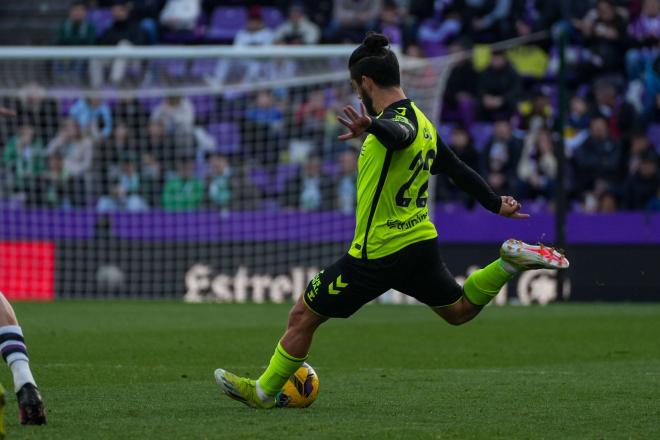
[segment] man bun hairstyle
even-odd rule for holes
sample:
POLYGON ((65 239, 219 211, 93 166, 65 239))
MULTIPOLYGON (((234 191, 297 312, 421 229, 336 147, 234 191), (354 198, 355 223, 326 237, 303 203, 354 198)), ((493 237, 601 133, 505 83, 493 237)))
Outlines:
POLYGON ((395 53, 389 48, 390 42, 386 36, 374 32, 370 32, 359 47, 354 51, 349 59, 348 65, 350 72, 351 78, 360 84, 363 75, 371 78, 379 87, 391 87, 400 85, 400 73, 398 60, 395 53))

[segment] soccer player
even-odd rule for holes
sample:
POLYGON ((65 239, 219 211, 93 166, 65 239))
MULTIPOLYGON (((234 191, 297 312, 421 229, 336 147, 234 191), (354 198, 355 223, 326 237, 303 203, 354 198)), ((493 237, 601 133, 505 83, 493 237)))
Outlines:
POLYGON ((222 369, 215 370, 215 378, 222 391, 231 398, 255 408, 272 408, 276 406, 276 396, 288 379, 306 360, 315 330, 329 318, 347 318, 367 303, 392 288, 411 296, 430 307, 434 312, 451 324, 460 325, 474 318, 518 272, 539 268, 564 269, 570 265, 564 256, 553 248, 529 245, 516 240, 508 240, 500 247, 500 258, 469 276, 462 288, 455 280, 440 257, 436 230, 429 218, 427 203, 429 178, 431 174, 445 173, 463 190, 475 198, 490 212, 514 219, 524 219, 530 216, 521 212, 521 205, 511 196, 497 196, 484 180, 453 153, 438 136, 434 125, 414 103, 406 97, 400 85, 400 72, 396 55, 391 51, 386 36, 371 33, 351 55, 348 65, 352 84, 362 101, 360 113, 350 106, 344 107, 345 117, 337 119, 350 130, 339 138, 345 141, 368 133, 361 150, 358 163, 356 227, 354 238, 348 253, 314 277, 289 314, 288 327, 278 344, 266 370, 257 380, 239 377, 222 369))
MULTIPOLYGON (((12 373, 19 409, 19 415, 20 423, 24 425, 41 425, 46 423, 46 417, 43 402, 30 368, 26 345, 21 328, 18 323, 15 313, 11 305, 0 291, 0 352, 7 363, 12 373)), ((0 384, 0 433, 4 433, 4 390, 0 384)), ((0 117, 12 117, 16 114, 11 110, 0 107, 0 117)))

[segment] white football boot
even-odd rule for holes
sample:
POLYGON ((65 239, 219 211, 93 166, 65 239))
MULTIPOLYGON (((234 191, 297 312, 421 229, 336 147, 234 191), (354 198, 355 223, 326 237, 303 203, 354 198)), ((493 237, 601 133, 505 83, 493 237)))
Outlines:
POLYGON ((537 269, 567 269, 570 264, 566 257, 561 252, 554 248, 546 246, 542 244, 536 245, 531 245, 515 239, 509 239, 503 243, 500 249, 500 257, 505 261, 517 269, 521 271, 537 269))

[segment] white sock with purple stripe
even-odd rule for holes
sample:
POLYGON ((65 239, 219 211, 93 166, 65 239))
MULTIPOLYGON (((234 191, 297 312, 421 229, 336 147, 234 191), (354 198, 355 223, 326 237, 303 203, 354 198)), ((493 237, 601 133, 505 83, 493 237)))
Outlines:
POLYGON ((0 326, 0 352, 13 373, 14 387, 16 393, 24 384, 30 383, 36 386, 36 384, 29 366, 29 360, 26 347, 20 326, 0 326))

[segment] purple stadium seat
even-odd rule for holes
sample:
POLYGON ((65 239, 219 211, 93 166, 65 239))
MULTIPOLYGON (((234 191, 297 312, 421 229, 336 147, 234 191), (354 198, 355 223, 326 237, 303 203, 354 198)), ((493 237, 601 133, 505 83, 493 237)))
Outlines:
POLYGON ((256 187, 265 192, 268 190, 270 182, 268 172, 265 168, 261 167, 255 167, 250 170, 250 177, 252 182, 256 187))
POLYGON ((647 134, 648 137, 651 143, 651 144, 655 146, 657 152, 660 153, 660 124, 651 124, 648 129, 647 134))
POLYGON ((476 122, 470 128, 470 132, 472 136, 474 141, 475 147, 478 151, 483 151, 487 144, 493 133, 493 129, 492 124, 488 123, 484 123, 476 122))
POLYGON ((245 26, 247 19, 247 12, 245 8, 241 7, 219 7, 214 10, 210 21, 209 28, 206 34, 207 39, 213 40, 232 41, 238 31, 245 26))
POLYGON ((217 151, 223 154, 232 154, 239 151, 241 142, 240 129, 238 123, 227 122, 209 123, 208 130, 209 134, 217 141, 217 151))
POLYGON ((80 97, 81 92, 80 88, 76 87, 59 87, 51 89, 51 92, 56 96, 61 96, 57 99, 58 105, 58 109, 61 116, 67 116, 70 109, 80 97))
POLYGON ((157 74, 164 74, 171 78, 182 78, 186 76, 188 69, 188 65, 187 67, 188 60, 182 59, 174 59, 170 60, 156 60, 152 62, 152 66, 157 74))
POLYGON ((214 102, 214 97, 207 95, 193 95, 189 97, 194 107, 196 116, 199 118, 203 118, 207 116, 213 112, 215 107, 214 102))
POLYGON ((163 101, 162 97, 147 96, 145 97, 140 97, 140 101, 146 110, 150 113, 163 101))
POLYGON ((195 59, 192 63, 190 74, 194 78, 201 78, 213 75, 217 64, 217 60, 209 59, 195 59))
POLYGON ((279 163, 276 168, 274 187, 277 194, 284 192, 287 182, 296 176, 299 170, 299 164, 283 164, 279 163))
POLYGON ((274 29, 284 22, 284 17, 282 13, 278 8, 272 7, 264 7, 262 10, 262 15, 264 23, 270 28, 274 29))
POLYGON ((97 37, 102 35, 107 29, 111 27, 113 22, 111 13, 109 9, 102 9, 94 9, 90 10, 87 14, 87 19, 95 26, 96 32, 97 37))

